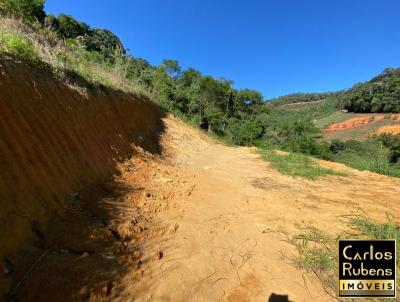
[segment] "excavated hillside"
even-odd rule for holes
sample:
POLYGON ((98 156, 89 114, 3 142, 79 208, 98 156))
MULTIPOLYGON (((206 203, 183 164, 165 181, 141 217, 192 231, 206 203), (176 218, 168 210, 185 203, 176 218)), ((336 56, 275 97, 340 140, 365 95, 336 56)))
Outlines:
POLYGON ((326 233, 334 238, 348 228, 348 215, 362 213, 379 222, 385 221, 388 213, 397 222, 400 218, 400 180, 368 172, 360 172, 336 163, 318 161, 318 165, 345 172, 347 176, 334 175, 321 177, 314 181, 283 175, 262 159, 255 148, 233 148, 216 143, 201 132, 166 114, 143 96, 129 95, 107 89, 91 88, 80 79, 68 76, 59 79, 47 69, 36 67, 2 58, 0 85, 0 261, 2 272, 0 279, 0 296, 7 301, 273 301, 337 301, 322 277, 296 267, 297 250, 292 238, 311 229, 326 233))
POLYGON ((107 218, 99 218, 97 222, 90 223, 80 209, 85 194, 79 191, 87 189, 88 200, 101 195, 114 193, 112 188, 95 188, 102 185, 118 172, 117 164, 133 156, 138 149, 151 155, 161 155, 160 135, 164 132, 163 111, 143 96, 128 95, 108 89, 92 88, 81 79, 71 76, 65 76, 61 81, 46 67, 39 68, 7 58, 2 58, 0 62, 0 244, 1 265, 13 271, 11 276, 2 276, 0 285, 1 293, 5 293, 24 279, 32 261, 41 255, 63 249, 68 250, 64 245, 67 240, 82 242, 86 235, 80 234, 97 223, 109 223, 100 221, 107 218), (62 221, 68 217, 83 220, 78 231, 70 229, 78 226, 79 221, 62 221), (78 218, 73 211, 83 216, 78 218))
POLYGON ((48 71, 8 60, 1 60, 0 97, 0 133, 1 175, 0 192, 1 204, 0 219, 2 226, 0 232, 1 258, 18 247, 20 243, 32 237, 32 223, 44 220, 48 210, 54 212, 60 210, 60 201, 69 193, 74 192, 90 184, 102 182, 115 171, 115 163, 131 155, 133 151, 132 146, 139 146, 153 154, 160 154, 159 135, 163 132, 162 111, 150 101, 138 97, 125 95, 116 91, 105 90, 92 92, 84 88, 73 89, 74 82, 69 85, 55 79, 48 71))

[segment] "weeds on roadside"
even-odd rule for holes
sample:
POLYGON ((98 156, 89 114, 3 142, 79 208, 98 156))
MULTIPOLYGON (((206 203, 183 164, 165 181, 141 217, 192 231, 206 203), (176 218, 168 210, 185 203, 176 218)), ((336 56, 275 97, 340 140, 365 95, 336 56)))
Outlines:
MULTIPOLYGON (((321 232, 319 230, 313 229, 307 231, 294 237, 291 242, 295 245, 298 254, 290 260, 296 267, 312 273, 320 280, 323 287, 328 294, 336 298, 338 279, 338 269, 337 265, 338 261, 337 249, 338 245, 338 240, 347 238, 356 239, 397 239, 397 254, 399 254, 400 230, 400 225, 396 224, 389 215, 385 223, 378 223, 374 221, 366 215, 348 216, 348 225, 351 232, 341 234, 335 238, 321 232)), ((397 265, 399 271, 400 263, 397 259, 397 265)), ((400 285, 398 279, 397 284, 400 285)))
POLYGON ((354 152, 344 152, 337 155, 332 159, 341 163, 358 170, 365 171, 365 170, 389 176, 400 177, 400 171, 390 164, 387 158, 387 154, 382 153, 374 154, 370 156, 363 154, 358 154, 354 152))
MULTIPOLYGON (((358 234, 359 234, 361 238, 376 239, 397 239, 397 256, 400 252, 400 225, 394 223, 392 218, 387 214, 387 222, 383 223, 377 223, 372 220, 364 215, 350 218, 350 224, 358 234)), ((398 264, 400 264, 399 259, 398 260, 398 264)))
POLYGON ((296 247, 298 254, 294 259, 291 259, 295 266, 308 272, 312 272, 321 282, 326 292, 331 295, 334 295, 336 290, 337 277, 337 269, 336 265, 337 261, 337 255, 335 245, 337 240, 315 229, 311 229, 306 233, 297 236, 291 241, 296 247))
POLYGON ((330 175, 347 176, 347 174, 345 173, 326 168, 321 167, 309 157, 305 155, 297 153, 289 153, 286 155, 282 155, 278 154, 273 150, 261 150, 260 153, 265 160, 271 162, 272 166, 280 172, 284 174, 303 177, 312 180, 314 180, 321 176, 330 175))

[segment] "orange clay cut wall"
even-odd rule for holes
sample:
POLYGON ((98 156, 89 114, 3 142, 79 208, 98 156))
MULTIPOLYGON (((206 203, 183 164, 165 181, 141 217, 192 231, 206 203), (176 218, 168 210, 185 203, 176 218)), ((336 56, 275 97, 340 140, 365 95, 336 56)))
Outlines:
POLYGON ((341 131, 356 128, 362 127, 364 126, 381 120, 388 119, 395 121, 399 120, 400 116, 399 114, 364 114, 361 116, 357 117, 341 122, 332 124, 324 129, 325 132, 341 131))
POLYGON ((138 146, 151 153, 160 153, 159 136, 163 130, 162 111, 155 104, 143 97, 130 95, 108 89, 73 87, 58 79, 46 68, 33 67, 28 64, 5 58, 0 58, 0 259, 15 251, 22 245, 35 239, 33 224, 45 222, 47 216, 53 213, 61 214, 62 210, 61 201, 77 191, 90 184, 100 183, 110 177, 114 171, 116 161, 121 160, 133 154, 133 147, 138 146))

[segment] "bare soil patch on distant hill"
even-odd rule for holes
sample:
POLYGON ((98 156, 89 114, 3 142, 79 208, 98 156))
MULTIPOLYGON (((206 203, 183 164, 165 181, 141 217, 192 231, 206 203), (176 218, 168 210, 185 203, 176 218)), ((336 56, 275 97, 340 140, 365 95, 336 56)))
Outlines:
POLYGON ((367 139, 374 134, 379 133, 377 130, 385 126, 400 125, 400 114, 359 114, 354 117, 349 119, 342 122, 332 124, 327 127, 323 129, 323 135, 322 139, 328 141, 335 139, 344 140, 342 141, 353 139, 362 141, 367 139))

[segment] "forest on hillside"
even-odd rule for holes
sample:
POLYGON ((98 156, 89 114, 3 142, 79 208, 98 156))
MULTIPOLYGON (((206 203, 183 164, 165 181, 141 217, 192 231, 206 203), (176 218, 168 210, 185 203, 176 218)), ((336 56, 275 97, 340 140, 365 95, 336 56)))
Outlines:
POLYGON ((0 4, 0 52, 35 62, 43 61, 52 66, 55 71, 64 70, 71 72, 93 84, 136 93, 144 93, 166 110, 226 141, 233 144, 255 146, 266 149, 278 148, 293 152, 316 156, 324 159, 345 161, 350 165, 362 161, 370 164, 364 168, 386 174, 396 175, 400 173, 391 169, 399 162, 397 156, 392 156, 400 150, 399 138, 388 139, 374 138, 365 145, 350 143, 343 145, 337 142, 323 142, 318 139, 320 129, 315 126, 314 119, 332 113, 344 107, 356 112, 400 112, 400 69, 389 69, 369 82, 360 84, 345 92, 302 94, 294 94, 281 97, 266 103, 261 93, 252 89, 235 89, 232 80, 205 75, 195 68, 182 69, 177 60, 166 59, 158 66, 153 65, 144 59, 133 56, 124 46, 118 36, 108 30, 93 28, 71 16, 63 14, 56 16, 44 12, 44 0, 2 0, 0 4), (286 110, 280 105, 321 100, 307 109, 286 110))
POLYGON ((355 85, 355 86, 347 91, 339 98, 345 108, 352 112, 365 113, 400 113, 400 68, 387 68, 380 74, 367 82, 355 85))
POLYGON ((359 113, 400 113, 400 68, 387 68, 380 74, 369 81, 357 84, 351 88, 343 91, 322 93, 296 93, 283 96, 270 100, 270 105, 279 106, 290 104, 310 102, 323 100, 330 97, 335 97, 341 108, 346 109, 350 112, 359 113))
POLYGON ((329 97, 336 96, 337 96, 342 92, 328 92, 324 93, 295 93, 282 96, 269 100, 270 105, 279 106, 291 104, 307 102, 311 102, 323 100, 329 97))

